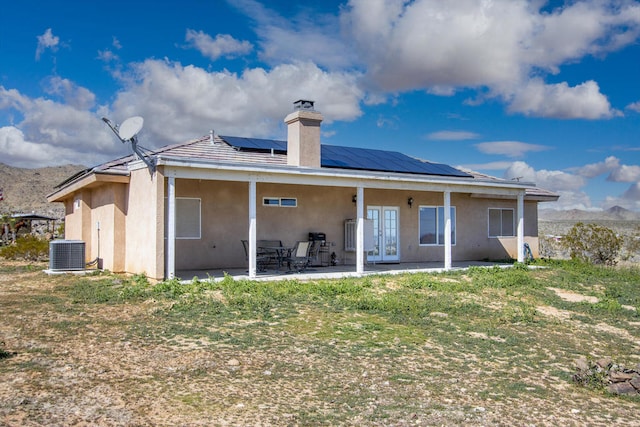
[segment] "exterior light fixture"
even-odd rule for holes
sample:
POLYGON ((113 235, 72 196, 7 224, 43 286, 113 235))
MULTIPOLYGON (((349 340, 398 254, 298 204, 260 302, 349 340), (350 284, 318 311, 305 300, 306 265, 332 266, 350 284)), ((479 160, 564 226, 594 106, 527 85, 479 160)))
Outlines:
POLYGON ((352 202, 355 204, 357 201, 357 196, 355 193, 352 197, 352 202))
POLYGON ((413 197, 409 197, 407 201, 408 204, 411 209, 412 206, 414 201, 413 197))

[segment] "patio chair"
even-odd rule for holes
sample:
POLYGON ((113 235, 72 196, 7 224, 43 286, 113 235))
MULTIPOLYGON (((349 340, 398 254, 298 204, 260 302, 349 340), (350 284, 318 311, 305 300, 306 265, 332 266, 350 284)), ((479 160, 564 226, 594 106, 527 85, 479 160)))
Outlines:
POLYGON ((286 260, 287 263, 290 270, 295 271, 299 273, 305 271, 309 265, 311 259, 310 254, 312 241, 298 241, 295 245, 291 252, 291 254, 286 260))
MULTIPOLYGON (((270 258, 267 254, 263 254, 258 251, 256 255, 256 265, 258 272, 262 272, 266 271, 266 266, 270 263, 270 258)), ((244 250, 245 254, 245 258, 248 263, 249 260, 249 245, 247 240, 241 240, 244 250)))

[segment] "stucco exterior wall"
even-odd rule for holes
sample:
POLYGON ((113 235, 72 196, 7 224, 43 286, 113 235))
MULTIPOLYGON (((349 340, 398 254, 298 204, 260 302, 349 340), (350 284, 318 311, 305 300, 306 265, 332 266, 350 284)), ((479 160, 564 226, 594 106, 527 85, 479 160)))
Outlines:
POLYGON ((92 197, 92 192, 88 189, 77 193, 71 198, 65 199, 65 229, 64 238, 67 240, 83 240, 85 243, 85 261, 91 261, 92 248, 91 229, 90 225, 92 212, 92 207, 91 203, 92 197))
POLYGON ((152 176, 146 168, 131 171, 129 190, 126 196, 126 242, 124 246, 126 253, 126 261, 125 268, 128 273, 145 274, 152 280, 162 280, 164 275, 164 177, 159 170, 152 176))
MULTIPOLYGON (((356 205, 352 200, 356 188, 306 186, 271 184, 257 182, 257 239, 280 239, 285 246, 293 246, 297 240, 307 240, 309 232, 324 232, 332 246, 329 252, 335 252, 339 261, 350 264, 355 262, 355 253, 344 251, 344 220, 356 218, 356 205), (297 199, 297 207, 263 206, 263 197, 297 199)), ((176 243, 176 269, 236 268, 247 266, 241 240, 248 239, 248 182, 235 182, 177 179, 176 184, 176 197, 201 198, 202 239, 178 239, 176 243)), ((488 237, 488 208, 507 208, 516 210, 516 200, 478 198, 462 193, 451 193, 451 203, 456 209, 456 242, 452 249, 452 259, 456 261, 517 258, 517 237, 493 238, 488 237)), ((421 245, 419 239, 419 218, 420 206, 444 206, 443 192, 429 192, 365 189, 364 196, 365 213, 367 206, 397 206, 400 210, 400 262, 444 261, 444 245, 421 245), (406 203, 410 196, 414 199, 411 207, 406 203)), ((537 202, 525 202, 525 239, 537 257, 537 202)))
POLYGON ((92 202, 90 229, 91 250, 88 257, 90 260, 99 259, 98 267, 116 272, 125 272, 125 260, 126 228, 125 223, 126 201, 126 186, 121 184, 107 184, 93 189, 91 198, 92 202))
MULTIPOLYGON (((248 239, 248 183, 181 179, 176 181, 176 197, 201 198, 202 239, 177 239, 176 244, 176 269, 237 268, 246 266, 245 254, 241 243, 241 239, 248 239)), ((300 186, 257 183, 257 239, 274 239, 281 240, 285 246, 293 246, 297 240, 307 240, 309 232, 325 232, 329 241, 334 242, 336 252, 341 252, 344 245, 344 220, 356 217, 355 204, 350 200, 356 189, 338 188, 325 188, 313 186, 300 186), (263 197, 297 198, 297 207, 262 206, 263 197)))

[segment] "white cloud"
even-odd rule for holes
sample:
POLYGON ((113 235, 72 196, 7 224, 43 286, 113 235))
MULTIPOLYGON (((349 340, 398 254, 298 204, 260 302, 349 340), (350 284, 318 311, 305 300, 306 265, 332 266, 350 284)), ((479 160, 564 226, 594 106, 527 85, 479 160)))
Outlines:
POLYGON ((583 191, 555 191, 559 196, 559 200, 555 202, 545 203, 540 208, 547 209, 567 210, 576 209, 590 211, 601 211, 602 209, 592 205, 591 199, 588 194, 583 191))
POLYGON ((119 59, 118 55, 116 54, 112 51, 108 49, 104 50, 99 50, 98 53, 98 58, 102 61, 107 63, 113 61, 118 61, 119 59))
POLYGON ((474 171, 498 170, 504 170, 509 168, 512 164, 512 162, 506 161, 500 161, 496 162, 491 162, 479 164, 469 164, 461 165, 462 168, 467 169, 474 171))
POLYGON ((480 135, 476 133, 465 131, 456 131, 444 130, 430 133, 426 135, 426 138, 432 140, 463 140, 476 139, 480 137, 480 135))
POLYGON ((541 145, 531 144, 515 141, 496 141, 494 142, 487 142, 475 144, 478 150, 486 154, 505 155, 509 157, 522 157, 528 152, 537 152, 551 149, 551 147, 541 145))
POLYGON ((626 200, 627 199, 637 202, 640 202, 640 182, 637 182, 632 185, 629 188, 624 194, 623 196, 626 200))
POLYGON ((223 56, 228 58, 245 55, 251 52, 253 45, 247 41, 240 41, 227 34, 218 34, 214 40, 210 35, 200 31, 196 31, 191 29, 187 29, 185 40, 189 43, 189 47, 193 47, 206 57, 214 61, 223 56))
POLYGON ((587 55, 605 55, 635 42, 640 34, 640 7, 637 3, 594 0, 566 3, 550 12, 539 10, 546 2, 499 0, 486 1, 464 0, 449 2, 433 0, 351 0, 342 13, 343 26, 366 69, 369 82, 380 90, 392 92, 424 89, 431 93, 449 95, 459 88, 490 88, 489 95, 501 97, 510 103, 509 111, 542 117, 599 119, 618 115, 601 92, 596 82, 589 81, 571 88, 566 82, 550 85, 535 77, 541 71, 557 73, 561 65, 579 60, 587 55))
POLYGON ((78 164, 92 165, 126 153, 120 144, 116 145, 113 138, 98 116, 85 109, 79 109, 69 105, 42 98, 30 98, 13 89, 7 90, 0 85, 0 108, 18 112, 23 119, 20 123, 2 128, 2 150, 4 159, 12 160, 14 165, 26 167, 35 167, 73 163, 78 164))
POLYGON ((55 76, 49 79, 49 84, 45 91, 50 95, 56 95, 61 97, 65 103, 79 110, 84 110, 91 109, 95 103, 95 94, 83 87, 77 85, 69 80, 55 76))
POLYGON ((554 191, 569 191, 574 192, 583 187, 586 183, 585 179, 580 176, 571 174, 561 171, 540 170, 538 171, 524 162, 516 161, 505 172, 504 179, 518 179, 522 182, 533 182, 539 187, 554 191))
POLYGON ((261 60, 271 65, 275 65, 294 61, 309 62, 331 69, 348 69, 354 66, 358 59, 349 46, 349 42, 344 39, 340 26, 340 22, 334 15, 324 14, 315 9, 308 8, 301 4, 292 4, 292 9, 297 8, 299 12, 285 19, 266 7, 260 2, 253 0, 234 0, 229 2, 233 6, 239 9, 256 22, 255 30, 258 37, 260 50, 259 55, 261 60))
POLYGON ((621 196, 617 197, 611 196, 607 197, 603 204, 603 208, 609 208, 613 206, 619 206, 623 207, 627 209, 640 211, 640 182, 637 182, 630 185, 630 186, 621 196))
POLYGON ((586 178, 593 178, 603 174, 608 173, 607 181, 614 182, 629 182, 634 183, 640 181, 640 165, 628 165, 620 164, 620 160, 614 156, 609 156, 602 162, 590 164, 577 168, 569 169, 577 174, 586 178))
POLYGON ((606 96, 600 93, 598 84, 592 80, 570 88, 567 83, 546 84, 540 79, 533 79, 506 96, 509 100, 508 110, 513 113, 521 113, 528 116, 567 119, 595 119, 608 118, 621 114, 612 108, 606 96))
POLYGON ((637 101, 626 106, 626 109, 634 111, 640 113, 640 101, 637 101))
POLYGON ((602 162, 587 165, 577 168, 570 169, 577 174, 586 178, 593 178, 602 174, 611 172, 619 167, 619 159, 614 156, 609 156, 602 162))
POLYGON ((608 181, 619 182, 631 182, 635 183, 640 181, 640 166, 636 165, 621 165, 610 173, 607 179, 608 181))
POLYGON ((228 72, 210 72, 195 66, 184 66, 170 61, 147 60, 142 63, 136 64, 132 79, 126 88, 120 92, 113 105, 114 117, 121 119, 133 115, 142 115, 145 119, 145 129, 149 141, 142 144, 151 147, 185 140, 206 134, 212 128, 219 134, 233 134, 268 137, 277 133, 278 138, 285 133, 283 119, 292 110, 292 102, 300 98, 316 100, 316 109, 322 112, 326 123, 336 120, 353 120, 361 115, 359 103, 364 96, 355 81, 354 74, 326 72, 309 62, 280 65, 268 71, 260 68, 247 69, 240 75, 228 72))
POLYGON ((56 51, 59 43, 59 37, 53 35, 51 28, 48 28, 43 35, 37 36, 38 41, 35 56, 38 61, 42 53, 47 49, 54 51, 56 51))

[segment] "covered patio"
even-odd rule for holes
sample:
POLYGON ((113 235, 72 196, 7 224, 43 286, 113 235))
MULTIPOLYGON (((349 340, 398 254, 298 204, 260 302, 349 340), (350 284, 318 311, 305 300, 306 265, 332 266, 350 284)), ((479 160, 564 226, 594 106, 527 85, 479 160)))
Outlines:
POLYGON ((348 277, 359 277, 382 274, 393 275, 409 273, 439 273, 447 271, 465 270, 471 267, 509 267, 513 264, 505 262, 462 261, 460 262, 453 262, 451 268, 445 268, 441 262, 400 263, 394 264, 366 264, 363 273, 357 273, 352 265, 345 265, 322 267, 311 267, 300 273, 271 269, 263 272, 257 273, 255 277, 250 277, 248 269, 218 269, 196 270, 178 270, 175 277, 182 282, 189 282, 194 279, 221 281, 227 274, 235 280, 275 281, 284 280, 301 280, 305 281, 327 279, 338 279, 348 277))

